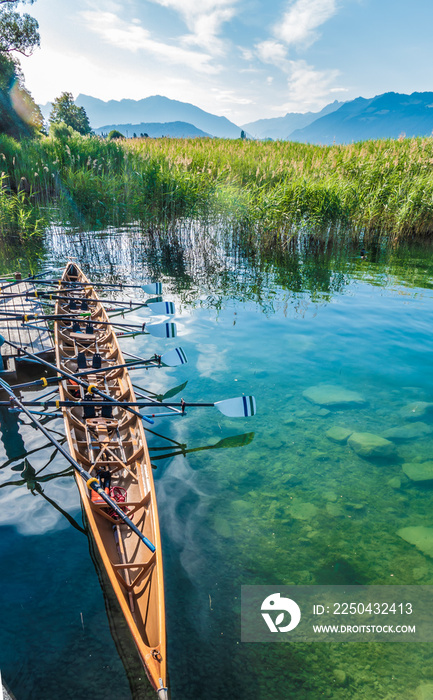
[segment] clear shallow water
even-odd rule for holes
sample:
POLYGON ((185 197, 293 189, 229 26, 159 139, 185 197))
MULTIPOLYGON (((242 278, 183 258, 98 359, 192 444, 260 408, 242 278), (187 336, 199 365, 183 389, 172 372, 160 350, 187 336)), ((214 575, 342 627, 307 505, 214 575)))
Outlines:
MULTIPOLYGON (((178 370, 136 371, 135 383, 160 393, 187 380, 186 400, 216 400, 253 392, 257 399, 258 415, 247 420, 232 420, 211 409, 190 409, 182 419, 161 419, 156 431, 188 447, 183 451, 162 438, 148 434, 154 462, 164 555, 170 679, 173 700, 237 697, 243 700, 281 698, 411 698, 421 679, 433 679, 433 649, 426 645, 265 645, 249 645, 240 643, 240 586, 244 584, 314 583, 433 584, 433 561, 397 536, 397 529, 411 525, 433 526, 432 492, 403 479, 399 489, 388 482, 402 475, 402 463, 431 459, 433 434, 399 443, 395 456, 381 461, 362 459, 348 445, 331 442, 325 432, 333 426, 378 434, 407 424, 400 412, 409 402, 433 400, 431 368, 433 306, 431 250, 416 245, 399 248, 371 245, 367 260, 359 260, 359 248, 348 239, 326 243, 311 238, 285 248, 254 246, 190 228, 174 234, 141 238, 134 230, 88 234, 52 232, 39 250, 4 250, 4 271, 17 267, 17 258, 31 259, 36 272, 46 266, 60 271, 69 255, 75 256, 93 279, 163 280, 166 298, 177 302, 178 339, 161 341, 143 336, 121 341, 125 351, 145 355, 181 344, 190 362, 178 370), (363 405, 324 410, 303 398, 304 390, 323 383, 358 391, 366 401, 363 405), (338 667, 348 674, 348 686, 336 687, 333 671, 338 667), (220 449, 205 449, 230 436, 220 449)), ((3 443, 0 447, 1 607, 4 616, 0 634, 1 669, 17 699, 100 698, 126 699, 152 697, 108 587, 104 597, 86 538, 52 503, 18 483, 23 453, 44 445, 46 440, 29 427, 2 413, 3 443)), ((82 525, 79 498, 72 476, 41 482, 44 494, 82 525)), ((51 447, 28 455, 37 472, 52 455, 51 447)), ((39 476, 60 473, 67 465, 57 456, 39 476)), ((62 421, 49 424, 61 433, 62 421)), ((420 419, 433 427, 429 416, 420 419)))

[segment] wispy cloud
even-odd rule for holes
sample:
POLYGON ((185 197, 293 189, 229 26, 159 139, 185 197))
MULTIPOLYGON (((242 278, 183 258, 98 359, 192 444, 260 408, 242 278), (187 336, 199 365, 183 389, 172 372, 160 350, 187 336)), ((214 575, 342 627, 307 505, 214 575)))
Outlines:
POLYGON ((119 18, 114 12, 94 11, 83 11, 80 16, 88 23, 88 28, 100 36, 106 43, 126 51, 134 52, 145 51, 168 63, 185 66, 203 73, 219 73, 220 67, 211 64, 212 56, 208 53, 190 50, 178 45, 163 42, 153 39, 149 31, 143 27, 140 21, 135 19, 129 23, 119 18))
POLYGON ((237 0, 202 0, 198 2, 194 0, 151 0, 164 7, 172 9, 181 15, 190 33, 183 37, 184 43, 197 45, 201 46, 214 55, 223 55, 226 43, 221 37, 223 25, 232 19, 236 11, 234 6, 237 0))
POLYGON ((288 9, 283 16, 282 20, 274 27, 274 35, 281 40, 288 46, 295 45, 311 45, 318 37, 317 29, 329 19, 337 12, 337 5, 336 0, 296 0, 288 9))
POLYGON ((278 109, 289 111, 299 110, 301 108, 307 110, 313 110, 323 107, 329 100, 329 94, 341 90, 332 86, 340 74, 338 70, 317 70, 302 60, 298 61, 290 61, 290 74, 288 80, 288 101, 278 109))
POLYGON ((270 39, 260 43, 256 47, 258 56, 263 62, 272 64, 286 71, 289 69, 289 62, 287 56, 287 48, 280 42, 274 39, 270 39))

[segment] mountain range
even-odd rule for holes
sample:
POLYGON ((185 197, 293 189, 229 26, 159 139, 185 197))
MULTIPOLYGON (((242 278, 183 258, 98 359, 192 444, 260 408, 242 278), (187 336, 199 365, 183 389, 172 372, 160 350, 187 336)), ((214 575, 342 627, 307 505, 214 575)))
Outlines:
MULTIPOLYGON (((397 138, 403 134, 407 136, 430 136, 433 130, 433 92, 414 93, 410 95, 390 92, 370 98, 361 97, 345 102, 334 101, 319 112, 289 113, 282 117, 262 119, 239 126, 224 117, 214 115, 191 104, 159 96, 150 97, 139 100, 128 99, 104 101, 90 96, 79 94, 75 102, 86 110, 91 126, 96 133, 107 133, 114 128, 127 136, 144 133, 150 136, 196 137, 207 136, 239 139, 243 130, 248 138, 289 140, 318 144, 347 143, 369 139, 386 138, 397 138)), ((44 117, 48 119, 51 103, 41 106, 44 117)))

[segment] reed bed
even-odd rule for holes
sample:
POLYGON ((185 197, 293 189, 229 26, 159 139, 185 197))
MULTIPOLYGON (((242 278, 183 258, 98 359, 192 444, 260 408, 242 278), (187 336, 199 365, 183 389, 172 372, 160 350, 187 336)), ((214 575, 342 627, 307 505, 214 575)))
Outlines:
POLYGON ((48 221, 66 222, 92 228, 138 221, 145 227, 160 226, 187 218, 205 218, 212 221, 225 221, 231 226, 272 237, 286 234, 296 227, 307 225, 326 227, 343 225, 359 232, 404 236, 427 236, 433 231, 433 138, 368 141, 349 145, 318 146, 287 142, 234 141, 221 139, 138 139, 109 142, 96 136, 17 141, 0 135, 0 171, 1 175, 0 226, 3 233, 14 231, 23 236, 39 232, 48 221))

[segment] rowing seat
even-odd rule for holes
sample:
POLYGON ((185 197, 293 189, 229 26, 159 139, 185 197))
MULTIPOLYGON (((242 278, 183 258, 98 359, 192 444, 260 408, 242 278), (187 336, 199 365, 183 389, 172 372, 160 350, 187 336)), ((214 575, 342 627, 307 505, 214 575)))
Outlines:
POLYGON ((89 430, 95 433, 99 442, 109 442, 112 438, 110 434, 111 433, 118 429, 119 424, 118 420, 110 418, 102 417, 94 417, 86 419, 86 424, 89 430))

